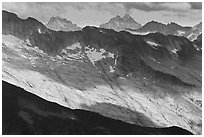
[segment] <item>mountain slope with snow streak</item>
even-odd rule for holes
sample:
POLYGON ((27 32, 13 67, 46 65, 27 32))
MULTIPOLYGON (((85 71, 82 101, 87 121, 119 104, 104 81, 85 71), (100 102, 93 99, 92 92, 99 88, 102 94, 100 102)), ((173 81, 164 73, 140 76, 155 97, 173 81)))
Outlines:
MULTIPOLYGON (((13 18, 9 13, 5 13, 3 18, 11 18, 8 20, 3 20, 3 25, 2 56, 2 79, 7 82, 20 87, 40 97, 52 102, 55 102, 63 106, 74 109, 83 109, 99 113, 104 116, 130 123, 142 126, 151 127, 161 127, 178 126, 197 134, 201 134, 202 122, 201 114, 202 114, 201 103, 202 105, 201 90, 202 76, 201 55, 189 40, 183 37, 171 36, 166 36, 158 33, 141 36, 132 35, 127 32, 116 32, 112 30, 92 27, 85 27, 82 31, 74 32, 56 32, 45 28, 37 23, 26 32, 26 35, 18 30, 22 28, 26 25, 16 24, 17 28, 13 27, 9 27, 13 18), (124 108, 128 108, 130 111, 116 107, 116 105, 124 108), (98 103, 107 104, 107 105, 96 106, 98 103), (37 30, 41 28, 41 33, 37 30), (147 121, 146 117, 151 119, 147 121), (172 52, 176 50, 176 53, 172 52)), ((19 19, 17 20, 27 23, 27 21, 19 19)))

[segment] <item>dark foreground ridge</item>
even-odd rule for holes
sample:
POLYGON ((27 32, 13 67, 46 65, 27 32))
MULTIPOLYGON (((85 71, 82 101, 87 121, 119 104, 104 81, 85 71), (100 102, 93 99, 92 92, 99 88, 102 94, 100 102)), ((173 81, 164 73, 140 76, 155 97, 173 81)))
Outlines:
POLYGON ((111 119, 100 115, 96 113, 83 110, 74 110, 67 108, 61 106, 55 103, 49 102, 36 96, 36 95, 29 93, 24 90, 20 88, 3 81, 2 84, 2 134, 22 134, 26 135, 31 134, 77 134, 121 134, 154 134, 152 135, 161 134, 192 134, 191 132, 175 126, 166 128, 157 128, 143 127, 130 124, 117 120, 111 119))

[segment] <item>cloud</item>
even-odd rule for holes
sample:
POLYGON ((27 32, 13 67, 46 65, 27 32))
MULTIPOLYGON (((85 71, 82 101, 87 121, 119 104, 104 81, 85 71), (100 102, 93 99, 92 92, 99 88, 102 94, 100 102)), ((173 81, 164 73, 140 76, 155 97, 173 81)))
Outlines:
POLYGON ((161 22, 176 21, 180 22, 181 24, 194 25, 195 22, 201 21, 202 13, 202 8, 201 3, 178 3, 150 2, 118 2, 36 2, 38 3, 30 2, 15 2, 17 3, 12 2, 8 3, 3 1, 2 5, 2 9, 10 11, 15 13, 22 18, 26 18, 30 16, 46 24, 52 16, 60 16, 69 20, 78 25, 82 27, 86 25, 92 25, 99 26, 99 25, 109 21, 113 17, 117 15, 121 16, 127 13, 133 16, 136 21, 142 24, 152 20, 156 20, 161 22))
POLYGON ((131 15, 134 19, 142 24, 146 24, 148 22, 153 20, 159 22, 166 24, 171 22, 175 22, 181 25, 186 26, 193 26, 197 24, 202 21, 202 12, 201 12, 198 10, 190 10, 185 12, 181 12, 163 11, 154 11, 148 12, 136 9, 131 9, 131 15))
POLYGON ((60 16, 69 20, 70 20, 80 26, 89 25, 94 25, 98 26, 101 24, 106 22, 115 15, 118 14, 124 14, 125 11, 121 8, 119 11, 117 5, 111 5, 107 3, 82 3, 76 2, 78 3, 71 2, 63 3, 65 2, 51 3, 53 2, 47 3, 26 3, 18 2, 14 3, 14 2, 10 3, 4 2, 2 5, 2 9, 10 11, 15 13, 21 18, 26 18, 30 16, 46 24, 51 17, 54 16, 60 16))
MULTIPOLYGON (((128 12, 132 9, 136 9, 148 12, 155 11, 185 11, 191 9, 192 5, 193 4, 182 2, 167 2, 169 3, 161 2, 144 2, 146 3, 140 2, 135 3, 133 2, 129 2, 125 3, 120 3, 123 5, 127 12, 128 12)), ((198 6, 197 4, 194 5, 198 6)))
POLYGON ((202 9, 202 2, 190 2, 191 8, 194 9, 202 9))
POLYGON ((191 9, 191 7, 189 3, 175 3, 171 2, 173 3, 161 3, 157 5, 158 9, 162 10, 177 11, 185 11, 191 9))

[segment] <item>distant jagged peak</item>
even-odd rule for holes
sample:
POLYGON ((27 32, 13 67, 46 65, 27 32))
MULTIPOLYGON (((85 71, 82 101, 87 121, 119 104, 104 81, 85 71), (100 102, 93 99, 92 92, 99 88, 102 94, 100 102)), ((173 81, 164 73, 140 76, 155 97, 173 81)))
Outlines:
POLYGON ((114 21, 122 21, 124 19, 120 18, 122 17, 118 15, 116 16, 112 18, 111 18, 109 22, 114 21))
POLYGON ((117 15, 109 20, 110 21, 104 24, 100 25, 100 28, 112 29, 118 31, 129 29, 137 29, 141 27, 142 25, 134 20, 129 14, 126 14, 122 16, 122 17, 118 15, 117 15))
POLYGON ((125 14, 122 18, 124 21, 129 22, 134 22, 138 24, 139 24, 139 23, 135 21, 133 17, 132 18, 129 14, 125 14))
POLYGON ((167 23, 167 26, 177 26, 181 27, 182 26, 174 22, 170 22, 172 23, 167 23))
POLYGON ((123 14, 125 15, 121 18, 126 19, 134 19, 128 14, 123 14))
POLYGON ((56 21, 60 21, 62 22, 73 23, 65 18, 63 18, 59 16, 52 16, 49 21, 48 23, 51 22, 56 21))
POLYGON ((129 20, 134 21, 137 22, 133 19, 134 18, 129 15, 130 14, 125 14, 121 17, 120 15, 117 15, 111 19, 109 20, 122 21, 131 21, 129 20))
POLYGON ((178 24, 174 22, 169 22, 171 23, 167 23, 167 25, 178 25, 178 24))
POLYGON ((52 30, 59 31, 77 31, 82 29, 75 24, 71 22, 73 21, 70 21, 65 18, 58 16, 54 16, 52 17, 51 17, 46 26, 50 29, 52 30))

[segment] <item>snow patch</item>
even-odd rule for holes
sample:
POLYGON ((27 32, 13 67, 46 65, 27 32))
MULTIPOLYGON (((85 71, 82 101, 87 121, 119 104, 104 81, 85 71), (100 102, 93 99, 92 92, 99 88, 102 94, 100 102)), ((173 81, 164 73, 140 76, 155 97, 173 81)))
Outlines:
POLYGON ((146 40, 146 43, 152 47, 152 48, 157 49, 156 47, 162 46, 161 45, 149 40, 146 40))
POLYGON ((81 47, 79 43, 77 43, 70 46, 67 46, 66 49, 71 50, 75 50, 77 48, 81 49, 81 47))
POLYGON ((22 54, 21 56, 25 58, 28 58, 26 56, 22 54))
POLYGON ((198 51, 199 51, 199 48, 194 44, 193 43, 194 48, 198 51))
POLYGON ((105 52, 101 51, 97 52, 97 51, 95 48, 94 50, 90 50, 86 51, 86 53, 91 62, 94 63, 94 62, 102 59, 103 58, 105 58, 105 56, 101 55, 105 52))
POLYGON ((29 39, 26 39, 25 42, 26 44, 31 45, 33 44, 31 44, 29 39))
POLYGON ((160 45, 152 41, 146 41, 146 43, 150 44, 150 45, 158 47, 160 45))
POLYGON ((115 65, 116 67, 118 56, 118 50, 117 53, 115 61, 115 65))
POLYGON ((155 59, 151 57, 149 57, 152 61, 156 62, 156 59, 155 59))
POLYGON ((102 30, 98 30, 102 33, 107 33, 102 30))
POLYGON ((121 79, 125 79, 127 78, 122 77, 118 77, 121 79))
POLYGON ((32 66, 35 67, 35 59, 33 58, 29 58, 32 66))
POLYGON ((161 64, 161 62, 156 60, 155 58, 150 57, 148 58, 155 62, 159 64, 161 64))
POLYGON ((32 49, 38 53, 39 53, 43 54, 48 55, 42 51, 44 50, 38 49, 40 48, 36 46, 32 49))
POLYGON ((90 60, 92 63, 93 63, 104 58, 109 57, 114 58, 114 54, 111 53, 106 51, 107 50, 101 49, 98 51, 92 47, 85 47, 85 52, 87 56, 90 60))
POLYGON ((116 70, 111 66, 109 66, 110 72, 114 72, 116 70))
MULTIPOLYGON (((195 34, 192 33, 188 35, 187 38, 189 39, 195 34)), ((192 39, 192 41, 193 41, 193 40, 192 39)))
POLYGON ((62 57, 58 55, 56 56, 60 61, 62 58, 62 57))
POLYGON ((70 46, 68 46, 64 49, 62 49, 61 54, 62 58, 66 58, 68 60, 76 60, 74 61, 78 60, 76 61, 81 61, 81 58, 82 60, 84 56, 81 52, 81 47, 80 43, 76 43, 70 46))
POLYGON ((42 33, 40 28, 38 28, 38 33, 41 34, 42 33))
POLYGON ((177 54, 177 51, 179 50, 175 49, 170 50, 175 54, 177 54))
POLYGON ((109 57, 114 58, 114 54, 109 52, 108 53, 107 57, 109 57))
POLYGON ((125 76, 129 77, 132 76, 132 73, 128 74, 125 76))
POLYGON ((184 31, 178 30, 177 32, 178 34, 176 35, 180 36, 184 34, 186 32, 184 31))
POLYGON ((55 61, 57 60, 53 59, 55 58, 51 56, 50 59, 50 60, 55 61))
POLYGON ((131 34, 138 35, 146 35, 150 33, 155 33, 157 31, 153 31, 143 32, 138 32, 127 30, 125 31, 127 31, 131 33, 131 34))

